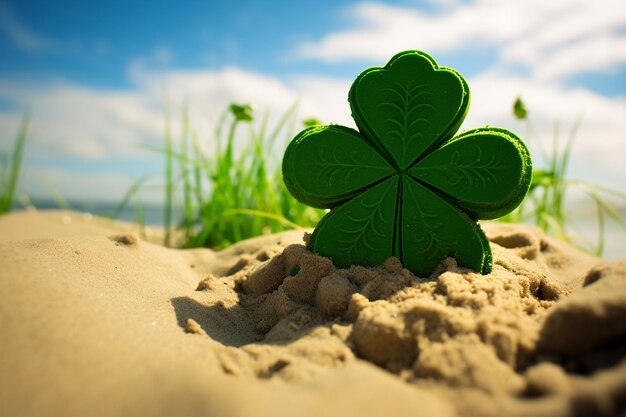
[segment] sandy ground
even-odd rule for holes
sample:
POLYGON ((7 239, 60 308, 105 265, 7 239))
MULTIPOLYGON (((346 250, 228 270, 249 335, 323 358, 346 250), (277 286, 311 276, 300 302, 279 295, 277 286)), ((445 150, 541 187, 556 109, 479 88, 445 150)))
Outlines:
POLYGON ((133 226, 70 212, 15 213, 0 218, 0 416, 578 416, 626 416, 626 261, 610 263, 590 256, 526 226, 487 223, 483 226, 492 244, 495 271, 486 277, 461 268, 450 258, 429 278, 416 278, 392 258, 379 268, 335 269, 331 262, 303 249, 303 232, 290 232, 245 241, 221 251, 168 249, 138 238, 133 226))

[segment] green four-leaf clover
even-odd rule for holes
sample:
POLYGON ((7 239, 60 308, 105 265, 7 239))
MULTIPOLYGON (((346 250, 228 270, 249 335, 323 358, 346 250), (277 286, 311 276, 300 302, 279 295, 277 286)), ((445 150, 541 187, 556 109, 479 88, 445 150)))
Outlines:
POLYGON ((309 248, 318 254, 330 257, 339 268, 354 265, 379 265, 392 255, 419 276, 428 276, 444 258, 454 256, 459 264, 486 274, 492 270, 492 258, 489 243, 476 220, 496 218, 509 212, 519 205, 528 190, 531 177, 531 161, 526 147, 518 137, 504 129, 488 127, 467 131, 453 137, 467 114, 470 99, 468 83, 455 71, 438 65, 429 55, 418 51, 406 51, 397 55, 383 68, 377 67, 366 70, 355 80, 348 94, 351 110, 359 131, 338 125, 318 126, 303 130, 289 144, 283 160, 283 175, 286 186, 296 199, 313 207, 333 209, 317 224, 309 242, 309 248))

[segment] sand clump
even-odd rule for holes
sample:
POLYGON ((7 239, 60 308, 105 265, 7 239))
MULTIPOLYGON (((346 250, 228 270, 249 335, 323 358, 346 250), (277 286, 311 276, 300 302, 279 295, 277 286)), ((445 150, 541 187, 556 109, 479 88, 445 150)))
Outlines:
POLYGON ((489 384, 479 375, 482 368, 504 374, 505 385, 522 389, 514 370, 529 361, 537 343, 542 318, 558 297, 560 289, 553 289, 552 301, 543 299, 540 290, 545 285, 546 275, 532 268, 519 266, 516 274, 496 264, 496 279, 459 268, 453 260, 448 260, 439 271, 429 278, 416 278, 408 270, 396 267, 400 263, 392 258, 379 268, 353 267, 349 269, 335 269, 330 262, 309 252, 301 244, 286 247, 283 253, 249 270, 243 270, 237 276, 225 278, 235 280, 241 287, 241 305, 250 311, 250 316, 258 318, 257 329, 274 340, 282 339, 286 342, 297 338, 302 326, 324 328, 336 323, 350 328, 350 334, 345 342, 357 356, 399 374, 408 380, 419 378, 439 379, 458 386, 476 387, 490 391, 504 387, 498 379, 495 384, 489 384), (493 366, 479 366, 487 361, 493 366))
MULTIPOLYGON (((575 405, 581 396, 586 398, 595 394, 575 389, 577 377, 569 374, 572 370, 588 374, 620 362, 624 355, 626 304, 626 264, 604 264, 588 269, 596 261, 581 252, 566 260, 562 245, 527 227, 489 225, 495 263, 493 273, 487 276, 459 267, 453 259, 448 259, 429 277, 415 277, 393 257, 377 268, 354 267, 337 270, 328 259, 314 255, 299 244, 287 246, 281 253, 261 263, 252 265, 222 279, 234 282, 233 289, 239 294, 240 304, 256 323, 256 330, 262 334, 260 342, 274 345, 286 355, 276 372, 299 379, 314 366, 338 366, 357 357, 385 369, 410 385, 435 387, 442 396, 458 397, 464 391, 469 399, 475 391, 516 401, 522 411, 528 397, 557 395, 570 400, 575 405), (314 338, 320 349, 302 349, 303 341, 314 338), (596 363, 579 356, 593 351, 596 363)), ((626 392, 623 386, 609 402, 611 413, 620 409, 626 392)), ((259 345, 249 345, 242 349, 259 359, 259 345)), ((479 412, 489 415, 493 410, 486 409, 479 412)), ((626 381, 622 366, 618 373, 626 381)))
POLYGON ((458 266, 453 259, 446 259, 430 277, 416 277, 393 257, 377 268, 355 266, 343 270, 305 248, 301 232, 292 232, 245 241, 219 252, 203 249, 182 251, 162 248, 147 242, 130 230, 109 228, 80 237, 80 221, 70 223, 79 236, 56 238, 32 235, 0 242, 7 302, 0 309, 4 339, 11 341, 0 348, 0 374, 5 388, 1 399, 15 415, 38 415, 49 409, 48 415, 78 415, 87 408, 97 415, 131 415, 140 408, 144 415, 168 415, 168 410, 183 415, 334 415, 525 416, 623 416, 626 407, 626 261, 611 263, 589 256, 530 227, 489 223, 483 225, 493 247, 494 272, 484 276, 458 266), (21 414, 19 402, 46 386, 54 395, 30 403, 21 414), (87 368, 59 365, 65 363, 95 364, 87 368), (74 386, 82 396, 71 395, 74 386))

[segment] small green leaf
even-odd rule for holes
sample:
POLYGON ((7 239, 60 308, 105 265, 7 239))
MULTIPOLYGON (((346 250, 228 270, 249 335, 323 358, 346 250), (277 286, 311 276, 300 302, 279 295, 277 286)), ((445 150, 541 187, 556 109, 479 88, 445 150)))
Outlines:
POLYGON ((323 124, 319 119, 312 117, 304 120, 303 119, 303 124, 305 128, 313 127, 318 126, 323 124))
POLYGON ((250 105, 246 104, 241 105, 232 103, 229 108, 231 112, 237 121, 241 121, 248 122, 253 120, 253 110, 250 105))
POLYGON ((518 97, 515 101, 513 107, 513 112, 515 117, 519 120, 525 120, 527 117, 527 113, 528 113, 524 103, 520 97, 518 97))

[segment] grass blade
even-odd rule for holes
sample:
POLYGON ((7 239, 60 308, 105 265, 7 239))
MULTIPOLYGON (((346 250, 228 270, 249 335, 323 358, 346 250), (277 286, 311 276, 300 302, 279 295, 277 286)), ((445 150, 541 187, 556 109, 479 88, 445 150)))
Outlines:
POLYGON ((173 155, 172 140, 170 122, 170 115, 169 106, 166 99, 164 110, 164 133, 165 147, 164 151, 165 161, 165 180, 164 213, 164 229, 165 227, 164 242, 164 246, 170 246, 171 240, 172 213, 173 209, 173 155))
POLYGON ((0 213, 8 213, 11 209, 20 172, 25 141, 30 120, 30 111, 27 111, 22 120, 15 142, 9 164, 8 173, 8 179, 6 183, 6 189, 2 189, 2 194, 0 202, 0 213))
POLYGON ((270 219, 275 220, 290 228, 295 229, 302 229, 303 227, 298 224, 293 222, 278 214, 273 213, 259 210, 245 209, 229 209, 223 213, 224 217, 235 215, 245 215, 256 216, 270 219))

